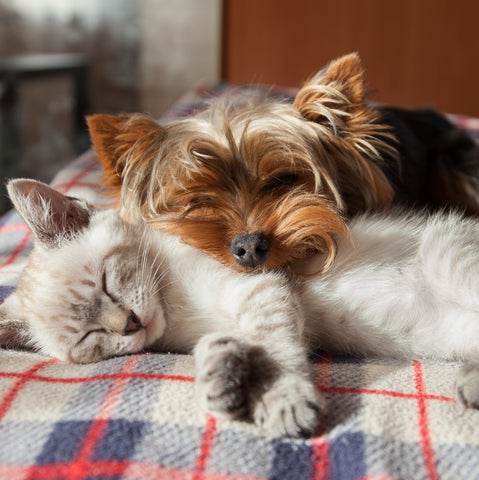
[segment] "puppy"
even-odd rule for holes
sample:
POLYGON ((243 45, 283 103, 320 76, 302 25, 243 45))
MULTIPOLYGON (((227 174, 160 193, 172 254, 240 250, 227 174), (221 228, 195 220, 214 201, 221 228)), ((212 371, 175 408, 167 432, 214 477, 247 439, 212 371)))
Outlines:
POLYGON ((87 119, 92 140, 105 172, 103 184, 116 194, 121 193, 121 211, 125 218, 143 218, 155 228, 179 235, 183 240, 229 266, 241 271, 282 268, 290 265, 299 274, 315 273, 327 269, 336 255, 335 236, 348 234, 347 219, 360 212, 388 209, 393 202, 422 207, 459 206, 471 213, 479 213, 479 153, 474 141, 434 111, 408 111, 390 108, 378 109, 366 105, 363 72, 358 54, 350 54, 333 61, 303 86, 291 103, 253 96, 218 99, 203 113, 163 126, 144 115, 93 115, 87 119), (313 259, 322 258, 320 266, 313 259))

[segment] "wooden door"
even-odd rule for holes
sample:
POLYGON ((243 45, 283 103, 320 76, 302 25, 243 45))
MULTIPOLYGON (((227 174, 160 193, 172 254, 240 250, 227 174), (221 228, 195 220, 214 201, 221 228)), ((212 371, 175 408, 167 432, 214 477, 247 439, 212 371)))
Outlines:
POLYGON ((222 77, 230 82, 247 82, 297 86, 335 57, 354 51, 359 52, 366 72, 367 84, 371 91, 371 99, 391 104, 409 107, 432 106, 446 112, 467 114, 479 117, 479 44, 478 35, 479 3, 475 0, 284 0, 223 0, 223 32, 222 77))

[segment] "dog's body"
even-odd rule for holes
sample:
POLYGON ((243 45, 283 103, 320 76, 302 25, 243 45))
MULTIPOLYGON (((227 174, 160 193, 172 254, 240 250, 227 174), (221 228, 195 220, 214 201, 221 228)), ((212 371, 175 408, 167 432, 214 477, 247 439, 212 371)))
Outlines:
POLYGON ((353 53, 331 63, 300 89, 293 103, 251 98, 213 104, 207 112, 164 126, 142 115, 121 116, 95 115, 88 119, 92 139, 105 171, 105 185, 117 192, 121 190, 122 212, 127 218, 142 217, 155 227, 178 235, 187 243, 200 249, 225 264, 244 271, 281 268, 290 265, 298 272, 318 271, 328 267, 336 253, 335 235, 348 233, 347 218, 364 211, 388 209, 393 202, 422 207, 458 206, 470 213, 479 213, 479 150, 473 141, 434 111, 410 111, 390 108, 374 109, 365 104, 362 68, 358 56, 353 53), (312 267, 307 264, 315 252, 326 253, 324 264, 312 267))

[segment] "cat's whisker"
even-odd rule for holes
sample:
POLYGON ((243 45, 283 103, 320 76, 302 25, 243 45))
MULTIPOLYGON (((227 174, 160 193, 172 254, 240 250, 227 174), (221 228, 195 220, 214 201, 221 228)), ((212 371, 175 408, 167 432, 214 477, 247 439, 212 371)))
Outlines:
MULTIPOLYGON (((138 262, 137 261, 138 267, 136 273, 136 284, 138 287, 144 285, 144 284, 149 285, 152 283, 153 274, 151 270, 151 266, 147 264, 150 254, 152 250, 151 240, 149 237, 147 230, 144 230, 140 236, 138 262)), ((153 261, 153 265, 154 265, 160 252, 157 252, 153 261)))
MULTIPOLYGON (((152 263, 157 266, 153 271, 153 267, 149 272, 148 285, 152 285, 152 287, 156 290, 161 283, 167 273, 167 267, 160 274, 157 272, 160 272, 165 263, 165 258, 163 257, 158 263, 158 259, 162 253, 160 251, 156 252, 156 253, 152 263)), ((158 289, 156 293, 161 290, 162 289, 158 289)))
POLYGON ((147 236, 146 231, 143 231, 140 237, 139 250, 141 254, 138 259, 138 264, 137 277, 143 278, 145 270, 148 253, 150 249, 149 246, 146 249, 146 243, 148 239, 147 236))
POLYGON ((174 280, 172 280, 166 283, 162 282, 162 281, 165 277, 167 273, 166 269, 161 275, 156 278, 155 282, 151 286, 150 292, 149 293, 153 296, 158 294, 158 293, 172 285, 177 284, 178 282, 174 280))

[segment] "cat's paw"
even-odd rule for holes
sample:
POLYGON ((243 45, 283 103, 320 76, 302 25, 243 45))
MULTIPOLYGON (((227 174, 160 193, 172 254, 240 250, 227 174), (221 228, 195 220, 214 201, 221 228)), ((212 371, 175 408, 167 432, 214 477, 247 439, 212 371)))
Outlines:
POLYGON ((273 436, 306 437, 313 435, 319 423, 321 412, 324 408, 325 402, 310 379, 297 375, 288 375, 279 379, 263 394, 254 407, 253 416, 255 424, 262 427, 267 433, 273 436))
POLYGON ((456 380, 456 389, 459 402, 464 406, 479 409, 479 362, 467 364, 461 369, 456 380))
POLYGON ((247 354, 242 345, 235 338, 221 336, 215 337, 208 337, 201 340, 195 350, 196 366, 197 370, 196 385, 199 401, 204 410, 216 415, 226 418, 238 418, 246 415, 248 409, 246 388, 249 374, 249 364, 247 354))

